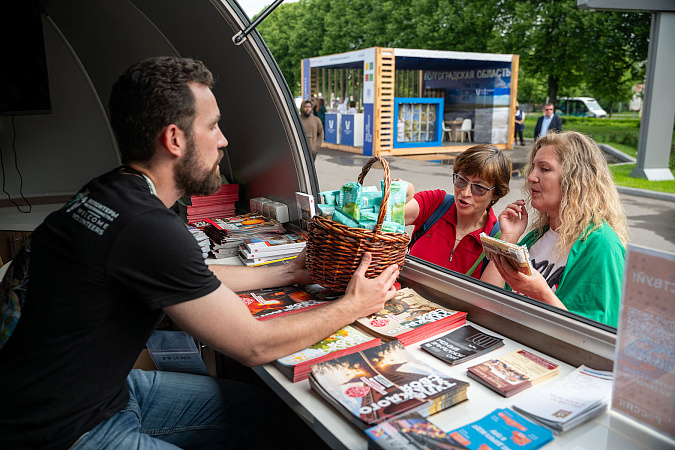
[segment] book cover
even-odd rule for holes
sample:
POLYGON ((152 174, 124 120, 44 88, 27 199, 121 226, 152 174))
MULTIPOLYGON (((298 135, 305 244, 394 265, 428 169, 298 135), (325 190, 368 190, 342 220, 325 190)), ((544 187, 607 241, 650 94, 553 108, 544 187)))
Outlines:
POLYGON ((272 237, 260 238, 252 238, 244 240, 244 245, 249 252, 257 254, 269 253, 294 249, 300 250, 305 247, 307 242, 306 238, 299 234, 291 232, 272 237))
POLYGON ((521 349, 484 362, 468 368, 468 376, 478 381, 482 384, 506 397, 510 396, 557 375, 559 370, 558 365, 542 357, 521 349))
POLYGON ((449 309, 432 302, 426 299, 410 288, 403 288, 398 291, 395 297, 385 303, 385 308, 378 312, 357 320, 354 325, 385 340, 399 339, 406 346, 436 334, 453 329, 465 324, 466 320, 466 313, 449 309))
POLYGON ((309 376, 310 384, 315 391, 358 427, 363 430, 405 412, 418 412, 424 417, 441 411, 467 399, 466 392, 469 383, 451 378, 418 359, 398 341, 392 341, 382 345, 314 365, 309 376))
POLYGON ((459 364, 470 360, 496 349, 504 346, 504 340, 500 338, 490 335, 479 330, 470 325, 466 325, 443 336, 428 342, 421 344, 421 348, 438 358, 452 365, 459 364))
POLYGON ((541 448, 554 439, 553 434, 550 430, 531 422, 508 408, 503 409, 497 409, 482 419, 451 431, 447 433, 452 439, 471 450, 499 449, 504 450, 533 450, 541 448))
POLYGON ((244 257, 240 254, 236 255, 243 265, 249 267, 256 267, 268 265, 275 265, 284 264, 288 261, 294 259, 297 255, 282 257, 267 258, 263 258, 262 261, 255 262, 255 261, 248 259, 244 257))
POLYGON ((369 448, 384 450, 416 449, 421 450, 464 450, 468 449, 453 439, 435 425, 417 413, 410 413, 401 415, 365 430, 369 443, 369 448))
POLYGON ((507 258, 507 259, 513 268, 529 276, 532 276, 532 267, 530 261, 529 252, 526 246, 514 244, 489 236, 482 232, 480 235, 481 242, 486 255, 489 259, 491 254, 498 254, 507 258))
POLYGON ((311 219, 316 213, 315 202, 315 198, 311 195, 305 193, 299 192, 295 192, 296 198, 299 222, 302 230, 307 230, 307 225, 311 219))
POLYGON ((537 391, 518 399, 513 405, 514 409, 540 424, 559 432, 566 431, 583 423, 602 413, 607 409, 612 390, 613 372, 599 371, 588 368, 582 365, 561 379, 537 391))
POLYGON ((286 286, 277 288, 268 288, 249 291, 243 291, 237 293, 250 310, 253 316, 260 320, 265 320, 274 317, 293 313, 313 308, 322 306, 328 303, 314 298, 308 293, 295 286, 286 286))
POLYGON ((381 340, 372 336, 366 334, 348 325, 347 325, 321 341, 307 348, 300 351, 276 360, 272 363, 293 382, 301 381, 307 378, 312 365, 379 345, 381 344, 381 340))

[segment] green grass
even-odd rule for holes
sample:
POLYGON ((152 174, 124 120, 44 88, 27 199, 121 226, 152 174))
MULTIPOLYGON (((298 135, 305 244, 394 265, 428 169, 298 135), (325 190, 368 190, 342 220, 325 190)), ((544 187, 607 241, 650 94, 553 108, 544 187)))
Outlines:
MULTIPOLYGON (((599 143, 607 144, 637 159, 637 151, 640 121, 639 119, 625 118, 619 118, 611 120, 569 117, 563 117, 563 130, 574 130, 590 136, 599 143)), ((621 186, 671 193, 675 193, 675 181, 660 181, 656 182, 628 176, 635 167, 635 163, 630 165, 615 165, 610 167, 616 183, 621 186)), ((525 120, 525 137, 532 138, 537 119, 541 113, 529 113, 525 120)), ((670 171, 675 173, 675 134, 669 163, 670 171)))
POLYGON ((625 164, 623 165, 614 165, 609 167, 613 175, 616 184, 620 186, 656 191, 675 194, 675 181, 649 181, 645 179, 629 177, 630 172, 635 168, 636 164, 625 164))

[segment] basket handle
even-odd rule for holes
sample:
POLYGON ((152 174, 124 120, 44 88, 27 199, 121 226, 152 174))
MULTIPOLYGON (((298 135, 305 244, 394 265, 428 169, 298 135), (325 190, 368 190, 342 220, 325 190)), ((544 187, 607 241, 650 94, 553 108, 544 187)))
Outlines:
POLYGON ((384 181, 382 201, 379 212, 376 226, 373 231, 377 234, 381 233, 382 224, 386 215, 387 204, 389 199, 391 181, 389 165, 384 158, 377 156, 372 156, 364 166, 360 175, 359 174, 358 182, 362 185, 367 174, 374 163, 379 161, 382 165, 384 170, 384 181))

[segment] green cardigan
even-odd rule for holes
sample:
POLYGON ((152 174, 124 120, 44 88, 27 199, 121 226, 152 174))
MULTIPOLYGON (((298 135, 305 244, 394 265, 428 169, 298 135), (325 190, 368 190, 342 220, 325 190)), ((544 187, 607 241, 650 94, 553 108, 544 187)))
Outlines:
MULTIPOLYGON (((592 232, 584 239, 579 238, 573 245, 568 256, 566 267, 560 278, 560 284, 555 293, 569 311, 608 325, 616 327, 618 322, 619 310, 622 291, 625 261, 625 249, 616 232, 604 221, 602 226, 592 232)), ((532 230, 518 244, 524 244, 529 248, 541 237, 536 230, 532 230)), ((548 226, 543 231, 548 231, 548 226)))

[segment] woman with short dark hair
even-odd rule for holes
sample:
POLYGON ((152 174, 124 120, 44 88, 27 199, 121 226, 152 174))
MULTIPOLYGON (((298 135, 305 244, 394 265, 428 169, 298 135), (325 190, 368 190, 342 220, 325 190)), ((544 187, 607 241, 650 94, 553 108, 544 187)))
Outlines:
POLYGON ((440 189, 414 193, 414 187, 409 183, 405 215, 405 225, 415 225, 413 236, 419 235, 424 225, 437 209, 443 205, 450 205, 449 209, 418 238, 411 247, 409 254, 441 266, 480 279, 484 265, 482 264, 483 252, 479 236, 482 231, 489 235, 499 223, 491 207, 509 192, 511 166, 509 158, 497 147, 487 144, 480 144, 469 148, 456 158, 453 168, 453 178, 454 198, 447 197, 447 193, 440 189))

